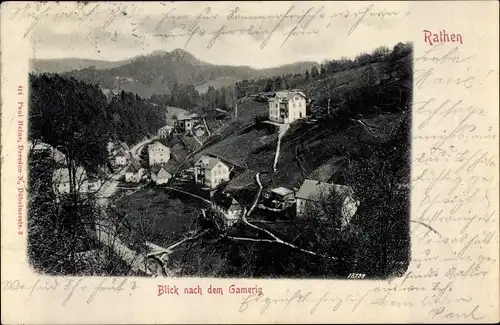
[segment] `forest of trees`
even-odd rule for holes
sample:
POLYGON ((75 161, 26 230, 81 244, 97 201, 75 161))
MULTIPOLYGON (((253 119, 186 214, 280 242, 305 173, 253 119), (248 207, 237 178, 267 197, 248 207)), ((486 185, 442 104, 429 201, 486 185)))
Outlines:
POLYGON ((64 154, 65 160, 61 166, 55 165, 51 156, 44 151, 30 151, 28 156, 29 176, 28 226, 29 230, 28 249, 31 264, 39 271, 52 274, 81 274, 81 272, 93 272, 99 274, 115 274, 127 269, 110 250, 104 250, 106 256, 98 263, 82 270, 85 263, 79 256, 78 252, 94 249, 102 250, 91 235, 102 211, 93 195, 80 195, 77 169, 82 166, 87 172, 106 177, 107 153, 107 144, 109 140, 125 141, 130 144, 137 142, 149 134, 153 133, 164 124, 164 116, 161 109, 150 104, 133 94, 124 92, 108 101, 98 86, 93 86, 71 78, 67 79, 56 75, 30 75, 29 104, 29 125, 28 138, 33 144, 44 142, 64 154), (54 194, 52 180, 53 170, 58 167, 64 168, 68 170, 70 189, 68 194, 58 198, 54 194))
MULTIPOLYGON (((58 75, 32 75, 30 77, 30 125, 29 136, 30 140, 39 138, 56 147, 64 144, 65 137, 79 128, 88 127, 87 134, 78 134, 82 137, 76 147, 87 146, 102 146, 94 149, 96 153, 110 140, 123 141, 130 145, 140 141, 145 137, 155 133, 159 128, 165 125, 164 108, 153 105, 149 100, 143 99, 135 94, 122 91, 119 95, 108 100, 102 92, 99 86, 90 84, 70 78, 62 77, 58 75)), ((95 161, 96 165, 102 161, 95 161)))
POLYGON ((352 59, 343 58, 336 60, 332 60, 322 63, 319 69, 313 67, 301 74, 290 74, 272 77, 273 78, 251 79, 246 79, 236 83, 235 87, 235 91, 238 98, 243 97, 248 94, 255 94, 261 92, 273 91, 283 89, 288 89, 301 88, 326 77, 342 71, 363 67, 370 63, 385 62, 396 62, 398 59, 408 55, 412 50, 410 44, 397 43, 394 47, 392 51, 388 48, 384 46, 376 49, 371 53, 365 53, 359 54, 356 58, 352 59))
POLYGON ((200 95, 193 85, 187 84, 179 84, 175 83, 170 94, 153 94, 150 100, 151 102, 156 104, 183 108, 189 110, 193 110, 197 108, 201 108, 206 110, 210 110, 216 108, 220 108, 226 110, 230 110, 234 107, 236 100, 234 89, 233 87, 228 87, 224 86, 218 89, 214 88, 213 86, 209 86, 207 92, 200 95))

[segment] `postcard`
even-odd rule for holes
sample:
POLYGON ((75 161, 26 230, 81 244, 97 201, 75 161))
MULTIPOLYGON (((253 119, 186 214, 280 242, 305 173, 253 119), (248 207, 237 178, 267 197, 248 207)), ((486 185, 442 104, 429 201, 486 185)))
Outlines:
POLYGON ((209 2, 39 2, 2 2, 1 13, 1 306, 2 324, 297 323, 495 323, 499 321, 499 56, 498 1, 426 2, 323 2, 319 1, 209 2))

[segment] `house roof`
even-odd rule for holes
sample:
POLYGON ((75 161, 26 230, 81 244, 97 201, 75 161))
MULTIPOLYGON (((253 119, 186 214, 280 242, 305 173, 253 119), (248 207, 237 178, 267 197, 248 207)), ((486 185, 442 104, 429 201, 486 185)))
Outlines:
POLYGON ((181 116, 176 120, 180 121, 185 120, 191 120, 194 118, 190 116, 181 116))
POLYGON ((164 168, 160 165, 154 165, 150 167, 151 174, 152 173, 157 173, 159 172, 161 168, 164 168))
POLYGON ((160 165, 171 175, 178 169, 176 168, 180 165, 174 160, 176 159, 170 159, 167 163, 160 165))
POLYGON ((161 172, 161 170, 162 170, 167 173, 171 176, 171 174, 167 169, 167 168, 162 165, 153 165, 150 170, 151 170, 151 173, 157 174, 161 172))
POLYGON ((293 190, 282 187, 277 187, 279 188, 272 189, 271 192, 275 193, 282 196, 285 196, 289 194, 293 193, 293 190))
MULTIPOLYGON (((69 172, 67 168, 60 168, 53 171, 53 182, 56 183, 64 183, 69 182, 69 172)), ((81 182, 86 179, 86 173, 83 167, 77 167, 76 172, 76 180, 77 182, 81 182)))
POLYGON ((120 145, 122 148, 128 151, 129 149, 128 145, 124 142, 121 142, 120 145))
POLYGON ((127 168, 126 173, 137 173, 139 170, 135 164, 131 163, 132 164, 129 164, 127 168))
POLYGON ((279 91, 275 92, 275 97, 281 98, 284 99, 290 99, 297 95, 302 96, 300 97, 306 98, 306 96, 303 92, 299 91, 295 91, 281 90, 283 91, 279 91))
POLYGON ((34 151, 50 151, 52 154, 53 158, 57 161, 64 161, 65 156, 61 151, 46 143, 40 142, 33 146, 33 143, 29 140, 28 144, 30 148, 34 151))
POLYGON ((168 125, 162 127, 158 130, 167 130, 172 129, 175 127, 168 125))
POLYGON ((333 177, 337 174, 343 171, 348 166, 348 162, 344 157, 338 156, 334 156, 313 171, 309 176, 310 179, 312 179, 323 182, 328 182, 333 177))
POLYGON ((203 165, 203 167, 210 170, 215 167, 218 163, 222 163, 222 161, 216 158, 211 157, 204 155, 200 157, 195 164, 195 166, 199 166, 203 165))
POLYGON ((336 184, 326 183, 314 180, 306 179, 303 183, 299 190, 296 194, 296 198, 306 199, 313 200, 318 198, 322 194, 329 195, 332 191, 335 193, 341 195, 348 195, 352 194, 352 188, 348 186, 340 185, 336 184))
POLYGON ((120 148, 115 155, 115 157, 127 157, 129 156, 128 151, 127 153, 124 149, 120 148))
POLYGON ((149 145, 148 148, 148 149, 152 147, 157 147, 159 146, 169 149, 169 147, 165 145, 158 141, 155 141, 149 145))

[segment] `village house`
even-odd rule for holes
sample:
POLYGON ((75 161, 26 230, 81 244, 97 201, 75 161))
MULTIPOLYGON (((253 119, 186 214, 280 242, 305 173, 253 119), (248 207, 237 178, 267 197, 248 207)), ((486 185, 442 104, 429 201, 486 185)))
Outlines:
POLYGON ((149 165, 152 166, 158 164, 162 164, 167 163, 170 159, 170 152, 171 154, 170 148, 157 141, 156 141, 148 146, 149 165))
POLYGON ((195 120, 190 116, 180 116, 182 117, 178 117, 177 121, 175 123, 175 127, 178 132, 184 133, 184 132, 192 130, 194 126, 195 122, 195 120))
POLYGON ((295 121, 302 118, 306 117, 306 97, 304 93, 299 91, 277 91, 274 96, 269 99, 269 120, 274 122, 287 124, 295 121))
POLYGON ((127 182, 136 183, 141 181, 144 171, 144 170, 139 164, 134 161, 132 161, 127 168, 126 172, 125 173, 125 181, 127 182))
MULTIPOLYGON (((65 167, 54 170, 52 180, 53 187, 54 193, 59 194, 69 194, 71 190, 70 185, 70 179, 69 172, 68 168, 65 167)), ((75 173, 76 191, 80 193, 87 193, 89 188, 87 175, 83 167, 76 167, 75 173)))
POLYGON ((225 181, 229 181, 230 170, 228 166, 218 159, 204 155, 197 160, 195 164, 194 169, 195 182, 209 187, 213 189, 221 183, 225 181))
POLYGON ((169 137, 171 135, 174 128, 175 127, 167 125, 165 126, 164 126, 158 130, 158 136, 160 139, 164 139, 169 137))
POLYGON ((306 179, 296 194, 296 210, 297 216, 303 216, 306 206, 311 204, 314 205, 319 203, 324 199, 332 200, 332 197, 328 195, 333 195, 335 202, 337 202, 341 218, 342 227, 347 225, 355 214, 360 203, 354 196, 354 192, 351 187, 347 186, 322 182, 314 180, 306 179))
POLYGON ((64 154, 62 152, 48 144, 41 142, 36 143, 35 146, 30 140, 28 143, 28 147, 29 147, 31 152, 44 152, 51 156, 54 161, 58 164, 65 164, 66 162, 66 158, 64 154))
POLYGON ((291 206, 295 201, 295 194, 293 190, 282 187, 272 189, 269 193, 266 193, 265 198, 265 206, 272 209, 277 209, 282 210, 287 208, 291 206))
POLYGON ((224 217, 223 219, 225 227, 230 227, 239 220, 242 216, 243 210, 240 204, 233 198, 229 195, 220 193, 216 193, 212 199, 212 203, 213 201, 215 210, 221 213, 224 217))
POLYGON ((130 157, 129 152, 126 151, 122 148, 120 148, 116 153, 114 157, 114 163, 118 166, 125 166, 129 163, 130 159, 130 157))
POLYGON ((171 178, 172 176, 164 167, 159 165, 156 165, 151 168, 150 173, 151 171, 151 180, 156 183, 155 184, 159 185, 167 183, 171 178))

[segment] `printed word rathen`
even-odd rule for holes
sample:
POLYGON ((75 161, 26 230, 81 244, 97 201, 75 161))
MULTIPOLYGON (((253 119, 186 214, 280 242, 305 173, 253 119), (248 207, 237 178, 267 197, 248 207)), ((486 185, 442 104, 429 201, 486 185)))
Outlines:
POLYGON ((437 33, 427 30, 423 30, 424 34, 424 42, 429 44, 431 46, 437 43, 458 43, 463 44, 463 38, 462 34, 458 33, 448 33, 443 29, 437 33))

